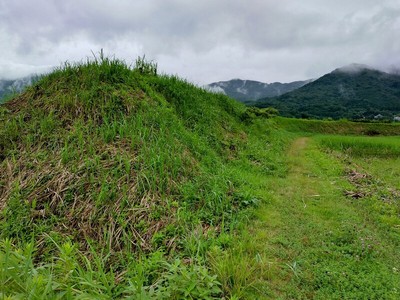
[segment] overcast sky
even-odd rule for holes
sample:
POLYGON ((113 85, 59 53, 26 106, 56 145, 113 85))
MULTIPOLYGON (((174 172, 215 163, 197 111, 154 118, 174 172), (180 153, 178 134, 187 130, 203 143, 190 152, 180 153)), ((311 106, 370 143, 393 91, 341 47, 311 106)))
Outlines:
POLYGON ((279 81, 284 82, 316 78, 337 68, 352 63, 360 63, 386 69, 400 66, 400 0, 240 0, 117 0, 113 1, 93 0, 0 0, 0 78, 16 78, 35 72, 40 73, 66 61, 78 61, 91 56, 91 51, 97 53, 103 48, 105 53, 132 63, 137 56, 145 54, 147 58, 157 62, 162 72, 178 75, 198 84, 203 84, 235 78, 259 80, 265 82, 279 81))

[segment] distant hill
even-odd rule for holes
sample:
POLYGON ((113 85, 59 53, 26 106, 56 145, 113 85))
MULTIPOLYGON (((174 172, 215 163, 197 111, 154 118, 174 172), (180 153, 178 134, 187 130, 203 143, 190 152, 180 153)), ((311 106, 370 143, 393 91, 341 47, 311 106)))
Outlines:
POLYGON ((258 99, 266 97, 272 97, 279 96, 299 88, 310 82, 312 80, 302 81, 297 81, 289 83, 282 83, 278 82, 272 83, 265 83, 257 81, 236 79, 232 79, 234 80, 216 82, 208 85, 205 87, 208 89, 215 92, 220 92, 229 96, 239 101, 244 102, 252 102, 258 99))
POLYGON ((353 64, 335 70, 308 84, 298 89, 278 97, 259 99, 255 105, 258 107, 267 107, 271 106, 277 108, 282 116, 310 118, 329 118, 338 119, 342 118, 355 119, 392 119, 395 115, 400 114, 400 76, 397 74, 391 74, 376 70, 365 65, 353 64))
POLYGON ((13 80, 0 79, 0 102, 1 104, 5 96, 10 95, 14 93, 18 93, 22 91, 26 87, 32 84, 34 82, 33 81, 37 80, 38 76, 34 75, 30 76, 29 76, 13 80))

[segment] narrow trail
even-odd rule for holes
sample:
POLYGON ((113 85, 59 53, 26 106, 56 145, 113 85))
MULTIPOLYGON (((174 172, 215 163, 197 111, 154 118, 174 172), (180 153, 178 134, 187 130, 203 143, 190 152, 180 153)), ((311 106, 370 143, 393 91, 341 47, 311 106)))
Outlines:
POLYGON ((302 137, 297 139, 292 143, 291 147, 288 152, 288 155, 292 157, 297 155, 300 153, 298 152, 304 151, 304 150, 309 142, 310 140, 310 138, 306 137, 302 137))
POLYGON ((250 237, 246 255, 257 256, 259 263, 256 271, 257 281, 254 285, 258 295, 246 298, 263 299, 400 299, 397 289, 400 285, 400 274, 396 273, 400 260, 398 249, 385 239, 385 233, 370 222, 365 212, 357 210, 350 200, 343 195, 343 189, 348 183, 343 176, 343 166, 318 149, 311 138, 302 137, 295 140, 288 151, 289 174, 284 178, 271 178, 267 184, 269 203, 258 210, 258 220, 250 227, 250 237), (392 262, 394 256, 398 261, 392 262))

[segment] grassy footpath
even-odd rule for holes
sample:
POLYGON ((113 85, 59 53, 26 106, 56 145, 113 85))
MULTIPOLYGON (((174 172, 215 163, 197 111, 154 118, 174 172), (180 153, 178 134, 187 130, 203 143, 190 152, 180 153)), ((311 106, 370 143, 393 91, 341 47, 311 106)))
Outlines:
POLYGON ((344 191, 353 188, 343 175, 343 166, 339 160, 321 151, 316 142, 311 138, 299 138, 294 141, 288 153, 289 173, 287 177, 274 177, 266 181, 265 191, 268 202, 258 209, 257 221, 244 230, 237 239, 236 245, 230 254, 232 262, 237 257, 245 257, 237 267, 237 273, 243 276, 231 276, 231 281, 236 282, 237 287, 242 280, 242 288, 231 289, 236 298, 248 299, 398 299, 400 282, 400 255, 398 251, 398 240, 395 235, 388 234, 393 228, 379 226, 379 220, 369 214, 368 207, 362 210, 359 203, 344 195, 344 191))

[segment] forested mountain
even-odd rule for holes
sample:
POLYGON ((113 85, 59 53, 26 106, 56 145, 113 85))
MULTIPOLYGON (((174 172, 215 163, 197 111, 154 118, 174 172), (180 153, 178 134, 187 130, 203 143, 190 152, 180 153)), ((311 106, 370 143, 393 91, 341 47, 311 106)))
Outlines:
POLYGON ((342 118, 355 119, 393 119, 393 117, 400 113, 400 76, 396 74, 389 74, 369 67, 364 65, 353 64, 345 67, 339 68, 304 86, 298 89, 277 97, 259 99, 255 105, 258 107, 267 107, 271 106, 277 108, 282 116, 309 118, 329 118, 338 119, 342 118))

